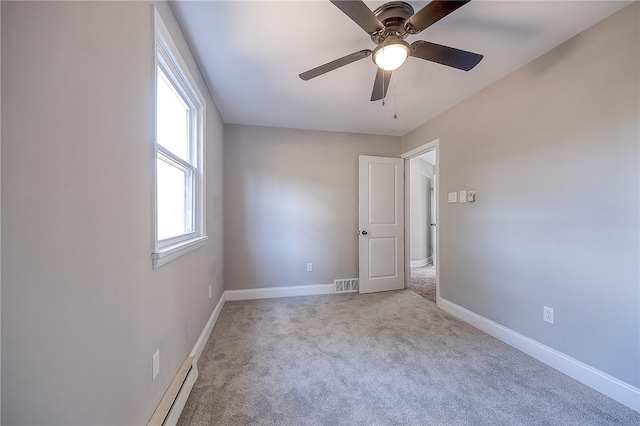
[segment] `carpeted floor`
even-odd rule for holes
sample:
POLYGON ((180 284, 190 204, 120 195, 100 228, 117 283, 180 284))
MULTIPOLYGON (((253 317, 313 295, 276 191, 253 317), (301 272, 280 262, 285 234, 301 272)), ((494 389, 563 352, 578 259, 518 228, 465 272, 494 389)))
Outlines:
POLYGON ((416 293, 435 303, 436 303, 436 282, 435 267, 432 263, 422 267, 411 267, 411 276, 409 288, 416 293))
POLYGON ((438 309, 434 304, 409 290, 364 295, 348 294, 257 300, 226 303, 198 364, 200 375, 179 421, 180 425, 612 425, 640 425, 639 414, 438 309))

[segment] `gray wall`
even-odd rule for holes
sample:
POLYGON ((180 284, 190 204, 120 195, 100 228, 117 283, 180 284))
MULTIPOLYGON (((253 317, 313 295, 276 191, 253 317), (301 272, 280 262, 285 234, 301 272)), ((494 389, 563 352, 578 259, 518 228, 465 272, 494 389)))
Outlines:
POLYGON ((417 158, 409 160, 409 177, 410 183, 409 187, 410 193, 409 201, 410 215, 410 259, 412 262, 419 261, 426 258, 426 233, 424 232, 425 220, 425 206, 426 198, 424 194, 423 177, 421 172, 422 168, 421 166, 422 160, 417 158))
MULTIPOLYGON (((0 99, 1 97, 1 80, 2 82, 1 73, 1 41, 0 43, 0 99)), ((2 125, 1 102, 0 102, 0 130, 2 125)), ((1 263, 1 256, 0 259, 0 296, 1 294, 1 263)), ((0 36, 2 32, 1 29, 1 6, 0 9, 0 36)), ((0 394, 0 419, 2 418, 1 413, 1 391, 0 394)), ((1 129, 0 131, 0 153, 1 151, 1 133, 1 129)), ((0 188, 1 186, 1 166, 0 168, 0 188)), ((0 385, 1 383, 1 367, 0 369, 0 385)), ((0 310, 0 325, 1 323, 1 308, 0 310)), ((0 227, 0 241, 1 239, 1 225, 0 227)), ((0 255, 1 253, 1 243, 0 245, 0 255)), ((1 306, 1 296, 0 298, 0 308, 1 306)), ((0 328, 0 335, 1 337, 1 326, 0 328)), ((0 165, 1 163, 1 155, 0 157, 0 165)), ((1 356, 0 358, 0 366, 1 364, 1 356)), ((1 214, 0 215, 0 223, 1 221, 1 214)), ((0 348, 0 355, 1 353, 1 346, 0 348)), ((2 341, 0 337, 0 343, 2 341)), ((0 206, 2 202, 0 201, 0 206)), ((0 195, 0 199, 1 201, 1 197, 0 195)), ((1 40, 1 35, 0 39, 1 40)), ((1 207, 0 211, 1 212, 1 207)))
POLYGON ((232 125, 225 125, 224 167, 225 251, 225 283, 227 289, 246 289, 250 288, 333 283, 333 279, 358 277, 358 155, 368 155, 400 157, 400 138, 354 134, 232 125), (306 272, 306 262, 313 262, 313 272, 306 272))
POLYGON ((440 281, 442 297, 637 387, 640 383, 639 188, 639 75, 639 6, 636 2, 404 136, 403 152, 440 138, 439 178, 440 182, 440 281), (468 189, 477 190, 477 203, 447 204, 446 193, 468 189), (555 308, 555 326, 542 321, 543 305, 555 308))
POLYGON ((426 207, 427 199, 425 178, 422 173, 422 164, 424 161, 418 158, 414 158, 410 160, 409 170, 410 188, 410 198, 409 202, 410 212, 410 249, 411 261, 419 261, 427 258, 427 236, 425 227, 427 219, 426 217, 427 211, 426 207))
POLYGON ((424 184, 425 210, 426 223, 425 224, 426 252, 427 258, 431 258, 433 254, 433 247, 434 243, 433 238, 433 229, 430 225, 431 223, 435 223, 435 217, 432 217, 432 191, 434 191, 434 182, 433 178, 435 174, 435 166, 426 161, 422 161, 422 177, 424 184))
POLYGON ((152 235, 152 132, 153 66, 151 5, 143 2, 2 2, 2 239, 2 424, 146 424, 184 358, 189 354, 222 293, 222 122, 167 3, 158 6, 207 102, 207 245, 154 271, 151 267, 152 235), (160 349, 161 372, 154 382, 151 378, 151 357, 160 349), (213 299, 208 299, 208 285, 213 285, 213 299))
POLYGON ((431 229, 430 223, 435 221, 431 220, 430 193, 432 189, 432 181, 434 173, 434 166, 420 158, 412 158, 410 161, 409 171, 410 181, 410 249, 411 261, 421 261, 432 256, 432 242, 430 237, 431 229))

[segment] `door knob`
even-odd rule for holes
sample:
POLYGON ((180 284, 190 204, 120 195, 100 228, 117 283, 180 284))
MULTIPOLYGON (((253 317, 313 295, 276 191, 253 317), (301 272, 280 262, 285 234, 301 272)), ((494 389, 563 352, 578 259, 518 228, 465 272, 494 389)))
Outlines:
POLYGON ((362 232, 361 230, 361 235, 366 235, 369 233, 365 230, 363 230, 362 232))
POLYGON ((436 224, 437 223, 431 223, 430 226, 434 226, 435 228, 436 224))

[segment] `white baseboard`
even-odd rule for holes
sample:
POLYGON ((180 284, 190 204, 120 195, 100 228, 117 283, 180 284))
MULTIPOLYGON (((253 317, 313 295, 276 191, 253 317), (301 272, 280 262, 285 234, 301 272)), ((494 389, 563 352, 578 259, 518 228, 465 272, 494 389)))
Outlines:
POLYGON ((445 311, 548 365, 634 410, 640 413, 640 389, 635 387, 551 348, 453 303, 442 298, 438 298, 437 306, 445 311))
POLYGON ((225 297, 227 301, 233 301, 282 297, 303 296, 309 295, 330 294, 334 293, 334 284, 317 284, 315 285, 278 287, 273 287, 237 290, 229 290, 225 291, 225 297))
POLYGON ((414 268, 417 267, 422 267, 427 265, 428 261, 426 258, 415 261, 411 261, 410 263, 410 267, 414 268))
POLYGON ((410 267, 422 267, 432 262, 432 256, 426 258, 415 261, 411 261, 410 263, 410 267))
POLYGON ((216 323, 220 313, 224 305, 225 301, 226 292, 224 292, 221 297, 200 335, 189 356, 194 358, 194 364, 197 362, 204 349, 214 327, 216 323))

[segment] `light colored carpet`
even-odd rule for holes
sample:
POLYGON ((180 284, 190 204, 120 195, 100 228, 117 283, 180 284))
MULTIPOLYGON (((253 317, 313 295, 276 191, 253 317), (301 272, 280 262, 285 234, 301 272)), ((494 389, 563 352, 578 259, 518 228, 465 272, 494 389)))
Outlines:
POLYGON ((409 290, 366 295, 348 294, 258 300, 226 303, 198 364, 200 375, 179 421, 179 425, 511 425, 640 425, 639 414, 443 312, 432 303, 409 290))
POLYGON ((428 264, 423 267, 417 267, 411 268, 411 276, 409 288, 416 293, 430 300, 434 303, 436 303, 436 281, 435 266, 432 264, 428 264))

